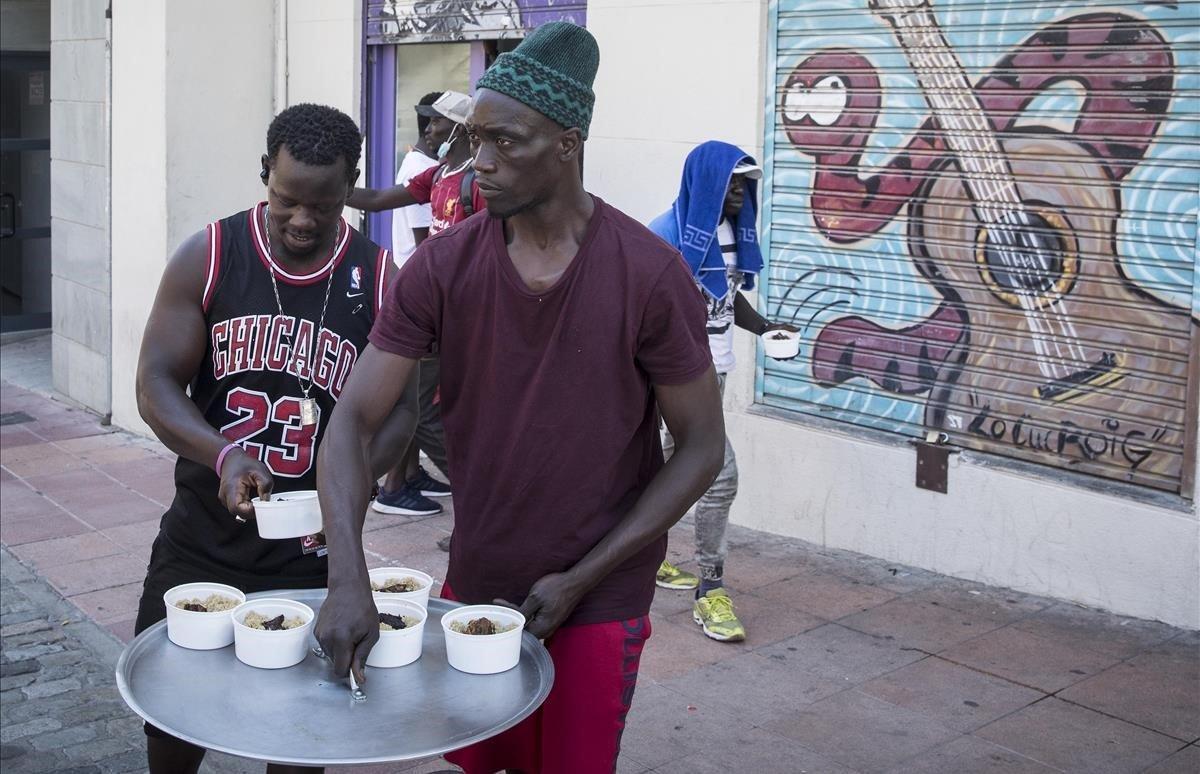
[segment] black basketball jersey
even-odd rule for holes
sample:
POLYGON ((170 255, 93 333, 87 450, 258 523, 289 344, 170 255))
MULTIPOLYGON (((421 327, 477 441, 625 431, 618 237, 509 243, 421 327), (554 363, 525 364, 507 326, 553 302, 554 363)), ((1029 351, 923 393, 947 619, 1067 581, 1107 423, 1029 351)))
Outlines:
MULTIPOLYGON (((385 270, 390 254, 340 220, 332 254, 315 272, 303 275, 292 274, 273 261, 265 232, 265 203, 208 225, 208 266, 202 302, 208 339, 204 360, 190 387, 190 396, 209 423, 271 469, 275 492, 315 489, 316 450, 341 391, 358 356, 365 346, 383 297, 385 270), (305 427, 300 420, 301 383, 312 379, 309 395, 318 402, 318 422, 305 427), (271 270, 278 284, 279 303, 272 287, 271 270), (317 329, 328 289, 323 325, 317 329)), ((162 536, 182 555, 234 575, 279 576, 298 585, 320 583, 327 571, 324 546, 319 536, 282 540, 259 539, 254 522, 240 523, 218 502, 219 479, 211 466, 179 458, 175 473, 177 494, 162 523, 162 536)))

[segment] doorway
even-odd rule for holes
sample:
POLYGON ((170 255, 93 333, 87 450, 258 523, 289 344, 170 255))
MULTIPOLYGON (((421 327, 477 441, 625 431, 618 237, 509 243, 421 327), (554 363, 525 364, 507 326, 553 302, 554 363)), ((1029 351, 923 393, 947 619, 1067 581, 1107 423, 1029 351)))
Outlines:
POLYGON ((50 172, 50 58, 48 53, 0 51, 0 332, 49 328, 51 323, 50 172))

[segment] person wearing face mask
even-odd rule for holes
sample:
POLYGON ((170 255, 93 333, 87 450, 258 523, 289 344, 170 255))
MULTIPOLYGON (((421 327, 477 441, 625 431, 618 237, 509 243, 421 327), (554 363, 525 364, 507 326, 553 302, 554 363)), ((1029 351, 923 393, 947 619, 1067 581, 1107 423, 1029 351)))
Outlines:
MULTIPOLYGON (((757 335, 776 329, 797 330, 789 325, 772 323, 761 316, 741 291, 753 288, 754 279, 763 264, 756 233, 757 182, 763 173, 753 158, 734 145, 710 140, 692 150, 685 161, 679 194, 671 209, 651 222, 648 228, 682 253, 708 309, 707 331, 710 350, 723 395, 727 374, 734 368, 733 331, 736 326, 757 335)), ((744 641, 746 629, 736 616, 723 579, 729 513, 738 488, 737 464, 733 448, 726 437, 724 461, 721 472, 695 506, 695 544, 700 577, 680 569, 663 559, 655 579, 659 587, 677 590, 696 590, 692 616, 707 637, 720 641, 744 641)), ((669 430, 664 432, 664 453, 669 457, 675 443, 669 430)))
POLYGON ((435 148, 439 164, 412 178, 407 185, 398 185, 384 189, 356 188, 350 197, 349 206, 371 212, 390 210, 415 204, 431 204, 432 220, 428 231, 431 236, 486 208, 486 203, 474 181, 470 143, 463 126, 471 108, 471 97, 458 92, 447 91, 430 106, 418 106, 418 114, 431 118, 425 134, 427 146, 435 148))
MULTIPOLYGON (((475 181, 469 139, 463 125, 471 108, 471 97, 458 92, 447 91, 429 106, 417 106, 418 115, 430 118, 423 136, 428 148, 435 148, 439 163, 412 178, 407 184, 384 189, 355 189, 349 200, 350 206, 367 211, 378 211, 428 203, 432 206, 429 237, 487 208, 475 181)), ((440 514, 444 508, 433 499, 451 496, 450 485, 437 480, 418 464, 418 451, 424 451, 434 465, 448 478, 443 430, 438 399, 440 356, 433 354, 422 359, 420 366, 420 396, 421 416, 413 446, 387 477, 371 507, 377 512, 411 516, 426 516, 440 514)), ((449 551, 449 535, 438 541, 439 548, 449 551)))
MULTIPOLYGON (((444 139, 429 132, 435 118, 428 113, 432 111, 432 105, 445 92, 435 91, 423 96, 414 108, 417 115, 418 141, 408 148, 399 166, 395 181, 397 186, 405 186, 417 175, 439 164, 435 151, 444 139)), ((398 208, 392 212, 392 256, 397 267, 401 267, 422 240, 427 237, 432 221, 430 204, 414 204, 407 207, 398 208)), ((441 123, 451 123, 446 119, 438 117, 441 123)))

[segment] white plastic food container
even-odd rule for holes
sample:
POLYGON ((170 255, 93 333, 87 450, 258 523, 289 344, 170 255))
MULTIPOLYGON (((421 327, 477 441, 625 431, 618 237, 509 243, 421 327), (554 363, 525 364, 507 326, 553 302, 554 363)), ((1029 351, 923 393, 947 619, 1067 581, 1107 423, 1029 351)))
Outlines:
POLYGON ((250 666, 267 669, 274 669, 290 667, 303 661, 309 651, 309 641, 315 615, 310 607, 297 601, 279 598, 261 598, 244 602, 232 611, 235 650, 236 658, 250 666), (283 614, 285 619, 300 616, 305 623, 293 629, 272 631, 256 629, 246 626, 243 622, 244 617, 253 611, 270 618, 283 614))
POLYGON ((252 499, 259 536, 265 539, 278 539, 302 537, 321 532, 323 527, 318 495, 315 490, 300 490, 291 492, 273 493, 268 501, 258 498, 252 499))
POLYGON ((177 607, 176 603, 182 600, 198 599, 202 601, 212 594, 217 594, 231 598, 238 604, 245 602, 245 594, 234 587, 218 583, 199 582, 175 586, 164 593, 163 598, 166 608, 167 633, 170 640, 181 647, 198 650, 209 650, 223 648, 234 642, 233 624, 230 610, 215 612, 202 612, 190 611, 177 607))
POLYGON ((417 660, 422 652, 424 626, 427 616, 426 610, 415 602, 401 599, 381 599, 376 597, 376 608, 382 613, 419 619, 419 623, 401 630, 381 631, 379 639, 370 652, 366 662, 366 666, 388 668, 404 666, 417 660))
POLYGON ((459 671, 475 674, 495 674, 515 667, 519 662, 523 629, 525 624, 525 617, 519 612, 510 608, 488 605, 475 605, 452 609, 444 614, 441 621, 446 641, 447 658, 450 665, 459 671), (466 623, 484 616, 499 625, 518 624, 514 629, 494 635, 471 635, 453 631, 450 626, 456 622, 466 623))
POLYGON ((423 609, 427 608, 431 590, 434 581, 432 577, 426 573, 414 569, 399 567, 385 567, 369 570, 369 579, 372 584, 382 584, 391 579, 413 578, 424 586, 412 592, 385 592, 373 591, 373 596, 377 604, 382 600, 405 600, 415 602, 423 609))
POLYGON ((799 353, 800 333, 781 329, 765 331, 760 337, 763 343, 764 351, 767 356, 777 359, 789 359, 794 357, 799 353))

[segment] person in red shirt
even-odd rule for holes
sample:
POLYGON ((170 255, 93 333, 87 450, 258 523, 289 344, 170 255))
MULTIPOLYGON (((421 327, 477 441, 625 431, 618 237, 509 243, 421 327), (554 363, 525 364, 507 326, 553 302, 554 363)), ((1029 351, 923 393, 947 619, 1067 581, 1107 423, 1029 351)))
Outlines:
POLYGON ((432 222, 429 231, 430 237, 486 208, 486 202, 474 181, 475 173, 471 166, 472 159, 470 143, 463 125, 471 109, 471 97, 458 92, 447 91, 429 107, 433 120, 429 128, 435 136, 449 122, 449 133, 436 149, 440 164, 412 178, 407 185, 398 185, 383 189, 355 188, 349 200, 349 206, 371 212, 390 210, 414 204, 431 204, 432 222))
MULTIPOLYGON (((469 142, 463 124, 470 110, 471 98, 464 94, 447 90, 430 106, 418 106, 418 112, 431 118, 424 135, 430 147, 436 149, 440 164, 418 174, 406 184, 384 189, 355 189, 349 200, 350 206, 369 211, 389 210, 414 204, 430 204, 433 216, 427 233, 431 236, 485 209, 486 204, 475 183, 469 142)), ((416 516, 436 515, 444 509, 433 499, 451 495, 451 486, 434 478, 419 465, 418 453, 423 450, 447 478, 444 432, 437 399, 440 361, 438 354, 431 354, 421 360, 420 391, 421 420, 412 445, 388 475, 371 508, 382 513, 416 516)), ((440 548, 448 551, 449 539, 448 535, 437 542, 440 548)))
POLYGON ((705 331, 706 310, 681 254, 634 220, 584 190, 578 169, 595 98, 591 87, 600 57, 592 34, 567 22, 542 25, 484 73, 468 123, 478 184, 487 202, 487 217, 473 217, 424 241, 394 281, 368 345, 343 392, 318 460, 318 485, 330 554, 330 584, 316 633, 338 676, 364 678, 363 665, 380 632, 363 555, 362 529, 370 484, 366 453, 376 429, 424 354, 437 345, 442 351, 441 394, 456 521, 443 596, 465 602, 519 605, 529 633, 543 639, 555 665, 555 683, 545 703, 530 718, 488 740, 445 756, 471 774, 507 769, 550 774, 613 772, 645 642, 650 635, 649 609, 669 529, 707 489, 724 463, 724 428, 719 390, 705 331), (665 464, 658 429, 660 413, 675 439, 675 453, 665 464))

